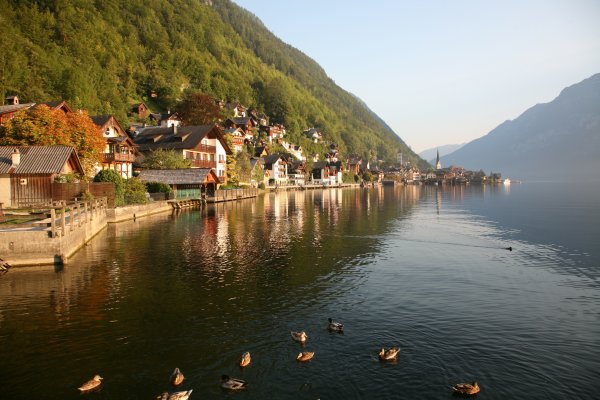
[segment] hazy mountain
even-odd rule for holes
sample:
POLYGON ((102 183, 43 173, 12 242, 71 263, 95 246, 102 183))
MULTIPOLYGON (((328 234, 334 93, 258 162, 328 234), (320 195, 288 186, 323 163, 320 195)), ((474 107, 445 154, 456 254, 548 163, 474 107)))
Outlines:
POLYGON ((430 163, 430 164, 435 165, 436 160, 437 156, 437 152, 439 151, 440 158, 457 150, 466 144, 464 143, 460 144, 449 144, 436 147, 425 150, 417 154, 422 158, 430 163))
POLYGON ((467 144, 458 150, 441 158, 442 166, 456 165, 475 170, 483 169, 487 173, 492 172, 501 172, 504 177, 531 179, 595 179, 600 168, 600 73, 564 89, 557 98, 548 103, 535 105, 526 111, 516 119, 504 122, 486 135, 467 144))

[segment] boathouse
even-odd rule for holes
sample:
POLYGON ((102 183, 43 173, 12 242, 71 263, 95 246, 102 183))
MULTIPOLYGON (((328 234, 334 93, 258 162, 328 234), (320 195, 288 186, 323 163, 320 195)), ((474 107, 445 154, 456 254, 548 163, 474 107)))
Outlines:
POLYGON ((208 196, 213 196, 218 186, 221 182, 213 169, 201 168, 192 168, 188 169, 154 170, 142 170, 139 175, 138 178, 144 182, 155 182, 167 184, 173 189, 176 199, 185 199, 200 198, 208 196))

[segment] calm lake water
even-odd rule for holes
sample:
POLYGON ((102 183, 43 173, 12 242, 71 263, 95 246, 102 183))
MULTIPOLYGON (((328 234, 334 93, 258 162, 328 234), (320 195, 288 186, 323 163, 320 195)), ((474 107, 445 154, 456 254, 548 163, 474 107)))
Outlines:
POLYGON ((552 183, 527 183, 513 186, 423 187, 330 190, 282 193, 175 214, 164 214, 108 227, 59 271, 51 267, 16 268, 0 278, 0 399, 81 399, 76 387, 98 373, 105 379, 101 390, 84 396, 93 399, 150 399, 169 389, 168 378, 176 366, 187 376, 181 390, 194 389, 191 399, 418 399, 450 399, 453 383, 477 380, 482 388, 479 399, 591 399, 600 397, 600 199, 599 188, 552 183), (248 380, 248 390, 237 393, 224 392, 218 384, 222 373, 248 380), (380 347, 400 346, 398 363, 381 364, 376 357, 380 347), (326 331, 328 316, 345 323, 344 335, 326 331), (310 338, 304 348, 291 340, 290 331, 306 330, 310 338), (294 358, 300 350, 316 351, 313 361, 300 365, 294 358), (236 364, 244 350, 252 353, 253 363, 242 371, 236 364))

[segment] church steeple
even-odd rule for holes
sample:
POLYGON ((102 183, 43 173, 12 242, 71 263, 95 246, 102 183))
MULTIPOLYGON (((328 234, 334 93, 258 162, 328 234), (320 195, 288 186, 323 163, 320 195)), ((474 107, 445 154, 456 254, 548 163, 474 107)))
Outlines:
POLYGON ((437 151, 436 166, 436 170, 440 170, 442 169, 440 160, 439 155, 439 148, 437 151))

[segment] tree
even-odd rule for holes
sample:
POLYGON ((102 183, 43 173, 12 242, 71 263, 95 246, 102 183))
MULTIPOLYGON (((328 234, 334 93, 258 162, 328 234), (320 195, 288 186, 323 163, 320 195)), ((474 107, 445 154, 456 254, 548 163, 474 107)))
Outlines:
MULTIPOLYGON (((235 154, 227 154, 226 159, 226 170, 227 186, 239 186, 239 179, 237 161, 235 154)), ((232 139, 231 135, 225 135, 225 140, 229 148, 233 148, 232 139)))
POLYGON ((239 179, 243 182, 250 182, 251 178, 252 169, 250 161, 250 156, 245 148, 243 148, 242 151, 238 152, 235 157, 236 157, 236 161, 238 172, 239 179))
POLYGON ((182 121, 186 125, 207 125, 219 122, 223 119, 222 111, 211 96, 198 92, 196 92, 187 94, 183 101, 178 104, 175 109, 182 121))
POLYGON ((115 171, 111 169, 105 169, 100 171, 96 175, 93 180, 95 182, 110 182, 114 183, 115 187, 115 206, 121 206, 125 204, 124 197, 124 188, 125 184, 123 178, 115 171))
POLYGON ((60 110, 52 110, 44 104, 31 110, 21 110, 0 130, 0 145, 44 145, 48 146, 57 145, 71 146, 75 148, 87 176, 91 178, 95 166, 101 162, 101 157, 105 147, 105 140, 100 129, 94 123, 86 112, 65 113, 60 110))
POLYGON ((124 190, 124 200, 125 204, 144 204, 148 202, 146 195, 146 185, 139 179, 135 177, 131 177, 125 181, 124 190))
POLYGON ((181 154, 176 152, 173 150, 158 149, 149 153, 142 162, 142 167, 148 169, 182 169, 191 167, 191 160, 185 159, 181 154))

